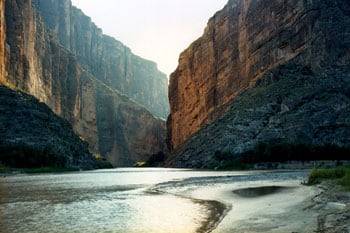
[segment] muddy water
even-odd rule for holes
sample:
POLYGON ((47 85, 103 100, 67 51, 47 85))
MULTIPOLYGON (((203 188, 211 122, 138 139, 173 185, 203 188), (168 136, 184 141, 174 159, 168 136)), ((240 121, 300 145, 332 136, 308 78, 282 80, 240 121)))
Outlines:
POLYGON ((219 185, 229 186, 233 187, 248 181, 261 180, 275 180, 304 179, 307 172, 269 172, 265 171, 235 172, 218 172, 171 169, 126 169, 98 170, 94 171, 59 174, 19 175, 4 177, 0 177, 0 232, 93 232, 129 232, 133 233, 150 232, 209 232, 214 229, 231 209, 231 205, 212 199, 206 199, 206 193, 219 185))

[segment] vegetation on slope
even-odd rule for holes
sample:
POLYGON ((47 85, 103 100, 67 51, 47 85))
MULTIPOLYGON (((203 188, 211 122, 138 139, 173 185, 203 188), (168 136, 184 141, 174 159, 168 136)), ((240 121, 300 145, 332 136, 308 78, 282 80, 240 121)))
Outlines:
MULTIPOLYGON (((348 156, 350 153, 350 148, 340 147, 333 145, 324 145, 302 144, 294 144, 282 141, 271 141, 269 142, 264 142, 259 144, 252 150, 239 154, 232 153, 228 152, 216 151, 213 159, 207 166, 207 168, 226 169, 243 169, 252 168, 254 164, 263 163, 283 163, 293 161, 307 162, 308 161, 337 160, 349 160, 348 156)), ((273 166, 268 168, 274 168, 273 166)))
POLYGON ((68 168, 89 169, 98 168, 99 165, 97 161, 91 154, 88 149, 88 144, 75 135, 70 124, 65 120, 54 114, 47 106, 31 96, 21 92, 12 90, 4 86, 0 85, 0 161, 5 167, 20 168, 29 168, 52 167, 68 168))

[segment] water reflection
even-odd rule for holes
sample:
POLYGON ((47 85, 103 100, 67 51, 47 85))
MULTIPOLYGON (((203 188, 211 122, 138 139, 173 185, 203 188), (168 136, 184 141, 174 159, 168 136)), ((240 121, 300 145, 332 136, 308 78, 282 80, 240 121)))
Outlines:
POLYGON ((235 182, 242 182, 253 179, 282 179, 283 174, 274 175, 274 173, 262 172, 217 172, 174 169, 111 169, 86 172, 59 174, 31 175, 20 175, 0 178, 0 232, 111 232, 129 232, 133 233, 150 232, 207 232, 214 228, 230 208, 224 204, 214 200, 207 200, 203 198, 196 199, 192 195, 193 191, 199 188, 214 186, 218 184, 231 184, 235 182))

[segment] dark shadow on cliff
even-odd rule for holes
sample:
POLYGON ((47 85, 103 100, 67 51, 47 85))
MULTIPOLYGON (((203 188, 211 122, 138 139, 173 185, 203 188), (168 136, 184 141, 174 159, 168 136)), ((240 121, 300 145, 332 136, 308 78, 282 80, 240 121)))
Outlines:
POLYGON ((57 116, 44 104, 40 102, 32 96, 18 91, 14 91, 4 86, 0 85, 0 162, 5 166, 21 168, 48 167, 74 167, 82 169, 91 169, 99 167, 98 163, 88 150, 88 144, 77 136, 73 131, 72 127, 69 122, 57 116))
POLYGON ((216 151, 210 163, 208 163, 207 168, 212 169, 238 169, 242 170, 252 168, 255 164, 266 163, 266 168, 273 169, 276 163, 285 163, 293 161, 304 162, 314 161, 337 160, 341 163, 341 160, 349 160, 350 148, 343 147, 339 147, 335 145, 323 145, 301 144, 295 144, 282 141, 271 141, 269 142, 263 142, 259 144, 252 150, 239 154, 232 153, 228 152, 216 151))

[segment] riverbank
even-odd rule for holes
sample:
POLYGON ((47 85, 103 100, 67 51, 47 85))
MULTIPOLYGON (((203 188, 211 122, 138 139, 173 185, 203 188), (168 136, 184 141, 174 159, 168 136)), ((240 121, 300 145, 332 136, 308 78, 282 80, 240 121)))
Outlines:
POLYGON ((60 167, 50 167, 30 168, 14 168, 4 167, 0 167, 0 177, 4 177, 9 176, 21 174, 37 174, 52 173, 56 173, 75 172, 80 171, 83 169, 76 167, 70 167, 66 168, 60 167))
POLYGON ((245 232, 250 233, 265 232, 276 233, 289 232, 308 233, 312 232, 323 233, 329 233, 350 232, 350 192, 343 192, 342 187, 334 185, 332 182, 325 182, 316 186, 309 186, 301 185, 298 181, 275 182, 249 182, 238 187, 233 190, 227 189, 216 190, 216 196, 223 202, 232 206, 231 210, 218 225, 216 229, 211 232, 216 233, 240 233, 245 232))
POLYGON ((233 177, 222 178, 215 181, 211 180, 205 180, 199 185, 192 180, 173 182, 166 184, 167 188, 157 185, 155 188, 171 194, 192 199, 196 204, 200 199, 208 208, 207 217, 202 226, 195 232, 231 233, 240 232, 253 233, 262 232, 279 233, 290 232, 307 233, 314 232, 321 233, 350 232, 350 191, 345 191, 347 187, 335 185, 339 180, 330 180, 324 181, 319 184, 310 186, 305 184, 307 179, 308 171, 301 172, 301 170, 275 170, 273 171, 251 171, 248 179, 239 176, 233 177), (187 188, 185 188, 187 183, 191 185, 187 188), (207 186, 202 184, 207 182, 207 186), (178 185, 182 189, 177 189, 178 185))
POLYGON ((288 171, 284 170, 274 171, 205 171, 182 169, 138 168, 119 168, 111 169, 54 174, 16 175, 0 178, 0 212, 1 222, 0 232, 36 232, 40 233, 51 232, 128 232, 132 233, 149 232, 189 233, 264 232, 282 233, 286 232, 311 233, 349 232, 349 214, 350 193, 342 192, 340 187, 332 185, 329 181, 316 186, 308 186, 300 184, 307 179, 309 171, 305 170, 288 171))
MULTIPOLYGON (((47 167, 49 166, 43 167, 22 168, 18 168, 5 166, 0 163, 0 177, 2 177, 20 174, 30 174, 51 173, 59 173, 70 172, 85 171, 94 170, 97 168, 87 167, 80 167, 76 166, 64 167, 47 167)), ((105 160, 101 159, 97 159, 98 169, 108 169, 113 168, 111 164, 105 160)))
POLYGON ((334 182, 324 182, 317 186, 322 190, 320 194, 312 198, 312 202, 310 204, 307 208, 318 213, 317 220, 317 233, 335 233, 342 232, 346 233, 350 232, 350 191, 344 191, 343 187, 334 185, 334 182))

